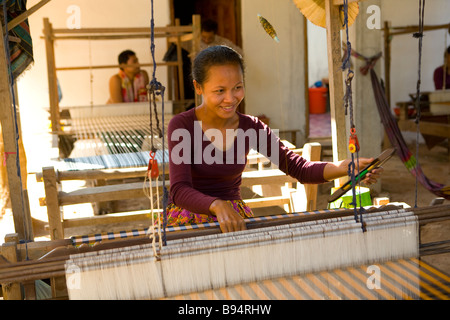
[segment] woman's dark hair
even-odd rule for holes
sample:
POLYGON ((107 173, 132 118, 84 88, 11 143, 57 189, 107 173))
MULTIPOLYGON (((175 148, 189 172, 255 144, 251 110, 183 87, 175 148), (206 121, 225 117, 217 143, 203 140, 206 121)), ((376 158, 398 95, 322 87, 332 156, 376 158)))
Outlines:
POLYGON ((118 59, 119 65, 122 64, 126 64, 131 56, 135 56, 137 54, 131 50, 125 50, 119 54, 118 59))
POLYGON ((237 65, 240 67, 243 74, 245 69, 244 63, 241 55, 231 48, 227 46, 221 45, 209 47, 199 52, 199 53, 194 60, 193 64, 192 73, 192 79, 196 81, 198 84, 203 85, 207 81, 208 73, 209 69, 213 66, 222 65, 229 65, 227 64, 237 65))
POLYGON ((218 24, 214 20, 208 19, 201 22, 201 30, 207 32, 212 32, 217 33, 218 29, 218 24))

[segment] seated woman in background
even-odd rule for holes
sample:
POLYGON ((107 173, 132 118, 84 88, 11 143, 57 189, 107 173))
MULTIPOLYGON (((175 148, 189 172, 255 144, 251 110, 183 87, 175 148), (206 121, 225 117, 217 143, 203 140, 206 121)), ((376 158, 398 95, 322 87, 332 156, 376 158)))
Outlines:
MULTIPOLYGON (((170 226, 218 221, 222 232, 238 231, 246 229, 245 218, 253 216, 252 211, 241 198, 240 187, 242 173, 246 166, 249 150, 254 149, 268 157, 272 162, 278 165, 280 170, 304 183, 324 183, 347 175, 350 160, 335 162, 316 162, 308 161, 285 147, 271 129, 256 117, 239 113, 237 109, 244 96, 244 66, 242 58, 237 52, 227 46, 214 46, 201 51, 194 60, 192 75, 194 87, 197 94, 202 96, 201 105, 172 117, 168 126, 170 197, 167 209, 167 221, 170 226)), ((367 184, 375 183, 383 169, 379 167, 367 175, 364 181, 367 184)), ((359 167, 363 168, 374 159, 359 158, 359 167)))
POLYGON ((145 70, 141 70, 139 66, 139 61, 135 53, 130 50, 125 50, 118 56, 118 60, 120 67, 119 73, 111 77, 109 83, 109 88, 110 96, 108 103, 138 102, 148 101, 147 90, 146 86, 149 82, 149 78, 148 74, 145 70))
POLYGON ((436 90, 449 89, 450 89, 450 45, 444 53, 444 65, 441 66, 435 69, 433 76, 435 87, 436 90))

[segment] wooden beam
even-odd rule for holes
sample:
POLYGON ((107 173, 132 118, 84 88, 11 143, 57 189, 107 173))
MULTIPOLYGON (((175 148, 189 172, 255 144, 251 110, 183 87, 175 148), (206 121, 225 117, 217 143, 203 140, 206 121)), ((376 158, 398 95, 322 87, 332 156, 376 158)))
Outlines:
MULTIPOLYGON (((5 236, 5 242, 1 248, 1 253, 4 258, 11 263, 18 262, 17 247, 19 240, 19 236, 16 232, 16 234, 10 234, 5 236)), ((3 283, 2 285, 3 295, 4 300, 22 300, 21 287, 19 283, 3 283)))
POLYGON ((18 25, 43 6, 49 2, 51 1, 49 0, 43 0, 38 3, 21 14, 12 20, 7 24, 8 30, 10 30, 16 26, 18 25))
MULTIPOLYGON (((130 27, 128 28, 93 28, 71 29, 56 28, 52 31, 54 35, 59 34, 109 34, 132 33, 146 33, 150 37, 151 28, 147 27, 130 27)), ((192 26, 176 26, 156 27, 155 25, 154 32, 155 34, 176 35, 180 33, 188 33, 192 32, 192 26)))
MULTIPOLYGON (((192 61, 200 50, 201 35, 201 19, 200 15, 194 15, 193 18, 193 36, 192 51, 192 55, 191 57, 192 61)), ((195 106, 196 106, 200 105, 202 97, 195 93, 195 106)))
MULTIPOLYGON (((450 124, 446 123, 441 123, 425 121, 420 121, 419 127, 421 135, 430 135, 438 137, 446 138, 450 138, 450 124)), ((409 120, 400 120, 398 123, 400 130, 405 131, 417 132, 417 125, 413 119, 409 120)))
MULTIPOLYGON (((112 64, 114 65, 107 65, 87 66, 82 66, 56 67, 55 70, 58 71, 64 71, 83 70, 106 69, 120 68, 123 65, 118 65, 112 64)), ((159 66, 178 66, 178 62, 157 62, 156 65, 159 66)), ((142 64, 138 64, 138 66, 143 67, 153 67, 153 63, 140 63, 142 64)), ((132 65, 128 65, 127 67, 134 66, 132 65)))
MULTIPOLYGON (((340 31, 341 25, 339 7, 332 5, 332 0, 325 0, 327 40, 329 79, 330 107, 331 117, 332 140, 333 156, 334 161, 342 160, 347 158, 346 128, 345 113, 343 102, 344 93, 343 90, 343 73, 341 68, 342 62, 341 51, 342 53, 340 31)), ((344 181, 337 179, 335 182, 337 186, 344 181)))
POLYGON ((9 64, 6 57, 6 49, 4 45, 3 28, 0 24, 0 113, 0 120, 4 146, 4 151, 2 165, 6 164, 6 169, 8 180, 13 217, 16 232, 19 234, 20 239, 26 239, 27 235, 26 228, 26 221, 23 191, 21 177, 18 173, 20 172, 20 165, 18 168, 18 163, 19 151, 17 141, 16 129, 13 112, 8 66, 9 64))
POLYGON ((58 196, 58 186, 57 181, 56 174, 53 167, 44 167, 43 170, 43 175, 45 195, 48 217, 49 227, 49 231, 51 240, 60 239, 64 239, 64 232, 62 223, 62 219, 58 196))
POLYGON ((52 38, 53 34, 52 26, 48 18, 44 18, 44 35, 46 51, 47 63, 48 84, 49 96, 49 104, 51 119, 52 132, 54 133, 60 131, 60 117, 59 104, 57 84, 57 78, 55 64, 54 42, 52 38))

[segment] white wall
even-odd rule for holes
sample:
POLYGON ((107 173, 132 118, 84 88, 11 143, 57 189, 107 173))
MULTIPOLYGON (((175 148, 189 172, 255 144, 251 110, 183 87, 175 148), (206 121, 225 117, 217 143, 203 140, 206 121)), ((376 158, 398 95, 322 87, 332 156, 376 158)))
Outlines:
POLYGON ((315 25, 309 21, 307 23, 308 51, 308 85, 309 87, 313 86, 315 82, 320 81, 324 78, 328 78, 328 67, 327 46, 326 29, 315 25))
MULTIPOLYGON (((418 76, 418 39, 413 38, 411 34, 393 36, 391 51, 391 106, 394 107, 396 102, 401 101, 409 101, 409 93, 415 93, 418 76)), ((446 28, 434 31, 426 31, 423 39, 421 91, 434 91, 433 76, 434 69, 443 64, 443 56, 446 46, 450 46, 450 37, 446 28)), ((392 27, 418 25, 419 21, 419 14, 418 1, 412 0, 383 0, 382 5, 382 20, 391 22, 392 27)), ((424 25, 436 25, 449 23, 450 5, 450 1, 446 0, 428 0, 425 5, 425 10, 424 25)))
POLYGON ((246 112, 255 115, 264 114, 270 118, 270 126, 274 129, 284 130, 301 129, 304 135, 305 118, 304 79, 303 16, 291 0, 242 0, 242 25, 243 47, 246 65, 246 112), (274 27, 281 42, 276 43, 262 28, 257 17, 258 13, 267 19, 274 27))

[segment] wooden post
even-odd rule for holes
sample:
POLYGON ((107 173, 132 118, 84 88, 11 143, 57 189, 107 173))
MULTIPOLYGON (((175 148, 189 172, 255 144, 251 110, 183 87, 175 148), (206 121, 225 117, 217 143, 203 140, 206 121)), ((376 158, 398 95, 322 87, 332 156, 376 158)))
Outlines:
MULTIPOLYGON (((343 160, 347 158, 346 124, 343 100, 344 95, 343 88, 343 72, 341 68, 342 63, 341 52, 342 52, 340 30, 341 26, 340 17, 339 6, 333 5, 333 0, 325 0, 327 35, 328 66, 329 72, 329 82, 330 104, 331 121, 332 137, 333 161, 343 160)), ((340 185, 343 179, 337 179, 335 181, 336 187, 340 185)))
POLYGON ((53 167, 44 167, 43 170, 43 175, 44 185, 46 200, 47 211, 48 215, 49 229, 51 240, 62 239, 64 238, 64 233, 60 207, 58 197, 57 180, 55 171, 53 167))
MULTIPOLYGON (((191 58, 193 60, 200 50, 201 32, 201 19, 200 15, 193 15, 193 38, 191 58)), ((201 102, 201 96, 197 95, 197 93, 195 93, 195 105, 198 106, 201 102)))
MULTIPOLYGON (((179 34, 176 38, 177 61, 178 78, 179 94, 179 99, 184 102, 185 100, 184 82, 183 61, 181 42, 181 40, 179 34)), ((177 17, 175 24, 177 27, 180 26, 180 21, 177 17)))
POLYGON ((390 74, 391 52, 391 43, 390 26, 390 22, 385 20, 384 27, 384 60, 385 82, 385 91, 388 104, 390 105, 391 101, 390 100, 390 74))
POLYGON ((23 191, 22 182, 19 174, 20 170, 20 165, 18 166, 19 149, 18 148, 16 130, 11 99, 11 91, 8 68, 8 62, 6 58, 3 33, 3 29, 0 24, 0 113, 0 120, 4 146, 4 154, 2 154, 1 166, 6 164, 7 176, 14 222, 15 230, 19 235, 20 239, 25 239, 27 234, 25 226, 25 215, 23 191))
MULTIPOLYGON (((5 236, 5 242, 1 248, 1 253, 5 259, 7 259, 9 263, 14 263, 18 261, 17 249, 17 245, 19 241, 19 233, 9 234, 5 236)), ((3 296, 5 300, 22 300, 22 296, 21 292, 20 283, 2 283, 3 296)))
POLYGON ((57 81, 55 59, 54 46, 53 31, 52 26, 48 18, 44 18, 44 37, 46 50, 47 62, 48 83, 49 97, 49 104, 51 121, 52 131, 53 134, 57 134, 60 130, 60 118, 59 105, 58 94, 57 81))
MULTIPOLYGON (((307 160, 314 161, 321 161, 321 147, 320 143, 313 142, 311 143, 306 143, 303 147, 302 157, 307 160)), ((307 206, 305 210, 310 211, 316 210, 317 206, 317 200, 318 184, 304 184, 307 202, 307 206)))

